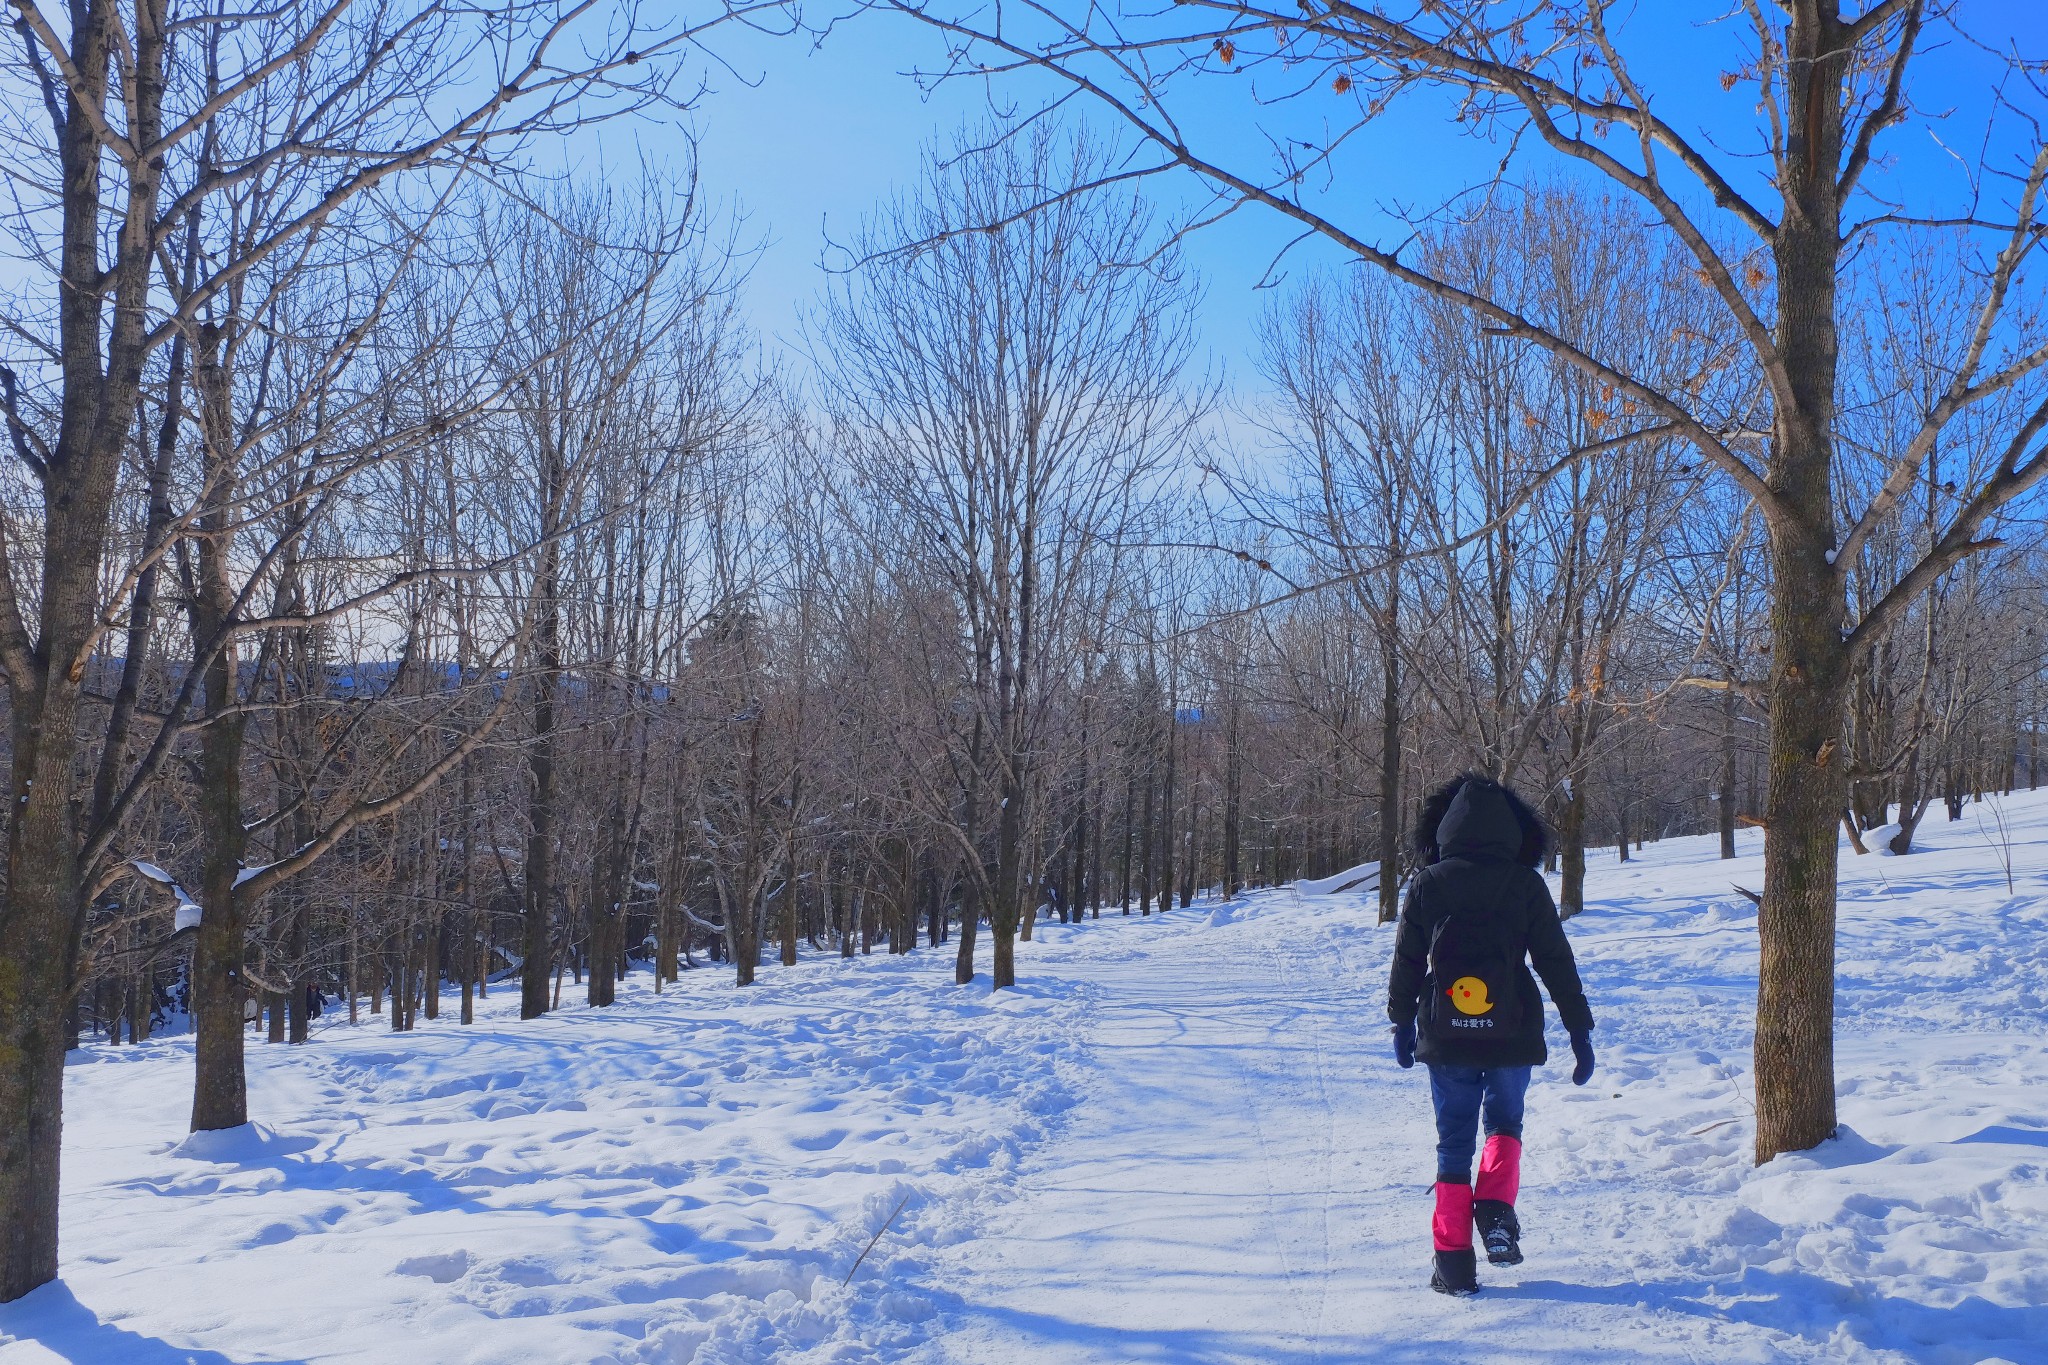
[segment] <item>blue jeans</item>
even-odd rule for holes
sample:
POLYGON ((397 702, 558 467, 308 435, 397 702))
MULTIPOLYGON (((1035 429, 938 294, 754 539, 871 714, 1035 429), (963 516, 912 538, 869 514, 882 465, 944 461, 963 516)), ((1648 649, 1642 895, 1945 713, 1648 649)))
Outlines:
POLYGON ((1529 1066, 1482 1068, 1429 1064, 1431 1093, 1438 1135, 1437 1154, 1438 1182, 1470 1183, 1478 1140, 1477 1130, 1483 1112, 1485 1134, 1521 1138, 1525 1097, 1533 1068, 1529 1066))

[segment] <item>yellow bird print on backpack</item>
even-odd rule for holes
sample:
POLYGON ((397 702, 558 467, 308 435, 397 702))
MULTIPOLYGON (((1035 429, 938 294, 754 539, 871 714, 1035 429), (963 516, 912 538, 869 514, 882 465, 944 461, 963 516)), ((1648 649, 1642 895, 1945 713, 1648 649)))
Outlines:
POLYGON ((1446 993, 1460 1012, 1467 1015, 1482 1015, 1493 1009, 1493 1002, 1489 1000, 1487 986, 1480 978, 1465 976, 1457 979, 1448 989, 1446 993))

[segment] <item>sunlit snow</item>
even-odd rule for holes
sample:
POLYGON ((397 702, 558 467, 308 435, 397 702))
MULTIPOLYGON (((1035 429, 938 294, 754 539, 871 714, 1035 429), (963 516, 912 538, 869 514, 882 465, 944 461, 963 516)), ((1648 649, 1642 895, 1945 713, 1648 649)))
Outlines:
POLYGON ((1761 886, 1758 831, 1725 863, 1712 837, 1666 840, 1624 865, 1594 851, 1589 912, 1569 925, 1597 1016, 1600 1072, 1583 1090, 1549 1067, 1529 1095, 1522 1267, 1481 1270, 1482 1294, 1453 1302, 1426 1290, 1431 1136, 1425 1076, 1393 1066, 1382 1008, 1389 939, 1370 887, 1311 896, 1291 887, 1153 917, 1046 926, 1019 952, 1020 992, 951 985, 951 949, 763 968, 763 985, 741 993, 715 968, 656 998, 636 971, 608 1012, 577 1005, 521 1024, 514 989, 496 990, 471 1028, 444 1017, 402 1036, 332 1007, 305 1049, 250 1042, 252 1126, 188 1138, 190 1037, 77 1051, 68 1075, 62 1280, 0 1310, 0 1363, 42 1361, 1229 1362, 2042 1361, 2048 1314, 2048 794, 2009 799, 2016 894, 2008 892, 1993 822, 1931 814, 1910 857, 1843 854, 1837 1048, 1842 1133, 1820 1149, 1753 1168, 1749 1046, 1757 959, 1755 910, 1732 885, 1761 886))

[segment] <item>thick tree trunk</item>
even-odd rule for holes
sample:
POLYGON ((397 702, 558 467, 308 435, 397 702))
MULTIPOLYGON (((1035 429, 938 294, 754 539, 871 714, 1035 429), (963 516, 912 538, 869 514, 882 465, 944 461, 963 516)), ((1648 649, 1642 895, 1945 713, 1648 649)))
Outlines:
POLYGON ((221 365, 223 336, 211 323, 201 329, 197 368, 209 508, 199 517, 198 582, 191 613, 195 650, 213 649, 213 657, 194 659, 204 670, 203 709, 208 721, 200 742, 198 807, 202 866, 200 897, 202 916, 194 952, 192 991, 196 1006, 195 1084, 191 1126, 195 1132, 238 1126, 248 1121, 244 1070, 245 912, 237 886, 247 842, 241 792, 244 721, 228 712, 240 700, 234 648, 218 642, 234 608, 235 596, 230 578, 238 485, 227 453, 233 449, 230 387, 221 365))
POLYGON ((1016 922, 1014 914, 1005 923, 991 916, 992 950, 992 990, 1006 989, 1015 985, 1015 972, 1014 949, 1016 922))
MULTIPOLYGON (((62 215, 58 245, 62 282, 56 298, 62 394, 56 445, 45 480, 37 632, 33 642, 16 636, 7 666, 13 730, 5 903, 0 913, 0 1302, 11 1301, 56 1277, 63 1062, 74 984, 69 978, 82 928, 81 836, 73 803, 79 748, 77 709, 84 676, 73 672, 94 627, 110 504, 141 382, 161 161, 136 162, 115 173, 96 132, 108 105, 116 16, 111 5, 72 9, 67 116, 59 139, 62 215), (119 231, 104 231, 102 172, 126 176, 119 231), (111 269, 101 259, 107 244, 115 250, 111 269)), ((142 24, 132 34, 132 79, 122 82, 128 136, 142 147, 159 137, 166 36, 159 24, 142 24)))
POLYGON ((1774 245, 1780 348, 1792 393, 1776 412, 1768 479, 1783 508, 1770 524, 1773 584, 1769 751, 1764 884, 1759 912, 1761 960, 1755 1053, 1756 1159, 1815 1146, 1836 1132, 1833 1047, 1838 819, 1849 795, 1842 741, 1850 671, 1841 633, 1847 609, 1842 567, 1835 564, 1832 437, 1837 357, 1836 282, 1841 247, 1836 172, 1841 156, 1841 86, 1838 25, 1825 21, 1792 26, 1788 102, 1806 112, 1804 136, 1793 141, 1785 218, 1774 245))
POLYGON ((1834 614, 1799 602, 1827 599, 1788 574, 1781 555, 1778 570, 1779 607, 1774 613, 1774 656, 1791 661, 1774 669, 1764 886, 1759 914, 1761 961, 1755 1047, 1758 1161, 1813 1146, 1833 1135, 1836 1125, 1833 1061, 1833 1008, 1835 984, 1835 898, 1838 854, 1837 823, 1847 790, 1836 751, 1845 700, 1839 669, 1840 644, 1834 614))
MULTIPOLYGON (((200 894, 201 914, 190 977, 195 1018, 195 1083, 190 1125, 193 1132, 227 1128, 247 1122, 244 1058, 246 982, 244 974, 245 924, 234 882, 241 868, 243 831, 238 723, 228 718, 206 728, 201 747, 200 813, 206 830, 200 894)), ((232 685, 225 657, 209 669, 209 700, 232 685)), ((225 696, 208 710, 225 709, 225 696)))
MULTIPOLYGON (((31 716, 37 711, 15 696, 14 797, 19 816, 11 828, 6 914, 0 917, 0 1302, 15 1299, 57 1276, 58 1189, 66 1023, 65 961, 77 902, 76 839, 65 794, 66 770, 45 773, 31 716)), ((46 723, 59 718, 69 735, 73 692, 67 688, 39 709, 46 723)))

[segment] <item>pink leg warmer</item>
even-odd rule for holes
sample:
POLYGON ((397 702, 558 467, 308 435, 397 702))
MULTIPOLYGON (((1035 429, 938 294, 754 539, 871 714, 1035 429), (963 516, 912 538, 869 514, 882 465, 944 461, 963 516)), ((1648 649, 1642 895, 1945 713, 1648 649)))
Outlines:
POLYGON ((1519 1173, 1522 1145, 1518 1138, 1500 1135, 1487 1137, 1472 1194, 1475 1199, 1500 1201, 1511 1205, 1515 1203, 1519 1189, 1519 1173))
POLYGON ((1432 1226, 1434 1249, 1441 1251, 1471 1250, 1473 1226, 1472 1211, 1474 1195, 1473 1186, 1440 1181, 1435 1186, 1435 1208, 1432 1226))

